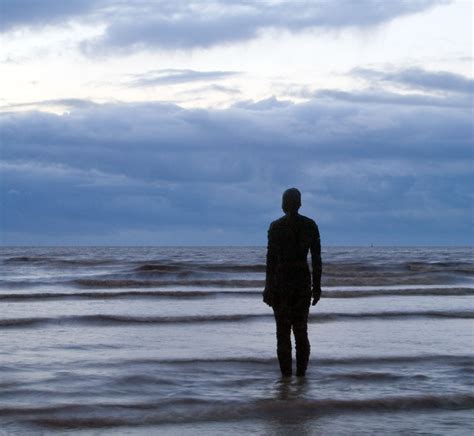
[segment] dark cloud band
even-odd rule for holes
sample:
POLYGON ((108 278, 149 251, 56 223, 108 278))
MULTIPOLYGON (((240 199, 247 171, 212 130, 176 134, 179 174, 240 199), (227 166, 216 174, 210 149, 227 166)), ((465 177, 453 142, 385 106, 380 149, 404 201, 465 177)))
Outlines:
POLYGON ((369 81, 373 81, 388 82, 406 87, 432 91, 454 92, 472 94, 474 91, 474 80, 455 73, 440 71, 427 71, 417 66, 412 68, 402 69, 395 71, 383 71, 365 68, 356 68, 352 70, 352 73, 369 81))
POLYGON ((208 244, 264 243, 267 222, 279 214, 281 192, 290 186, 297 186, 303 194, 303 212, 316 217, 324 234, 325 243, 359 243, 374 242, 390 244, 411 243, 468 244, 472 226, 472 189, 474 185, 472 121, 470 108, 448 104, 427 106, 380 103, 373 98, 341 99, 327 95, 301 104, 283 103, 275 99, 253 104, 246 103, 223 110, 184 109, 174 105, 158 103, 122 103, 99 105, 75 105, 64 116, 41 112, 5 113, 0 117, 2 136, 2 186, 4 243, 53 243, 57 239, 72 242, 99 243, 98 235, 123 243, 139 243, 136 234, 145 235, 149 243, 208 244))
POLYGON ((82 45, 84 52, 92 54, 157 48, 166 50, 204 48, 254 39, 268 29, 293 32, 315 29, 333 29, 374 26, 402 16, 419 12, 443 3, 443 0, 394 0, 383 2, 379 0, 351 0, 298 2, 296 7, 293 1, 269 2, 239 0, 159 1, 138 1, 130 2, 111 0, 76 0, 72 1, 56 0, 1 0, 0 28, 2 32, 22 27, 62 24, 69 20, 106 24, 105 33, 94 40, 86 41, 82 45))

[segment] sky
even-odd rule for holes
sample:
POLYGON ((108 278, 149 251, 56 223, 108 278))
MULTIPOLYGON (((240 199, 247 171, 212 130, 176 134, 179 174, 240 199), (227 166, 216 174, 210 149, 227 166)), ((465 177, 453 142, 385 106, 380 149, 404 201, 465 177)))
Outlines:
POLYGON ((474 245, 473 36, 473 1, 438 0, 251 1, 247 0, 156 1, 146 0, 0 0, 0 244, 11 245, 265 245, 269 223, 281 216, 281 195, 286 188, 297 187, 302 193, 301 214, 314 218, 320 229, 322 245, 474 245))

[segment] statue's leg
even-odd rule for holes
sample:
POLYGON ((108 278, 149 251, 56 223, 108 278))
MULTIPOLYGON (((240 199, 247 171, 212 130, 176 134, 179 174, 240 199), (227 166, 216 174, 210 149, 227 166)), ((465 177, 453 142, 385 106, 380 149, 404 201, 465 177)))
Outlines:
POLYGON ((292 372, 292 356, 291 333, 291 323, 286 310, 275 310, 274 312, 276 324, 277 350, 277 354, 282 375, 285 376, 291 376, 292 372))
POLYGON ((304 376, 306 372, 310 354, 310 343, 308 337, 308 329, 307 327, 309 310, 310 300, 307 296, 303 296, 304 300, 299 303, 297 309, 293 312, 292 319, 293 332, 295 337, 296 349, 297 376, 304 376))

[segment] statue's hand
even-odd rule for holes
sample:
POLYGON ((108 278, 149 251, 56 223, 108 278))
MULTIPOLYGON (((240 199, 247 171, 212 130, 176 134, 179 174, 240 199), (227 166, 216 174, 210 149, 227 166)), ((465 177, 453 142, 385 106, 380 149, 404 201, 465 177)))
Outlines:
POLYGON ((273 300, 272 293, 268 291, 270 290, 265 289, 263 292, 263 302, 267 304, 268 306, 272 307, 273 303, 273 300))
POLYGON ((313 288, 312 293, 312 306, 315 306, 318 302, 320 300, 321 294, 321 289, 319 288, 313 288))

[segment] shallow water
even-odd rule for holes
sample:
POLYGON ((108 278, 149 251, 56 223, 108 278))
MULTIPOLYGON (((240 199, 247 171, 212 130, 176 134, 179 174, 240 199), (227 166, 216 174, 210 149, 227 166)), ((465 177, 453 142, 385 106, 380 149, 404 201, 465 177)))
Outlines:
POLYGON ((469 434, 473 429, 473 324, 474 266, 472 248, 329 248, 323 251, 323 299, 311 310, 309 331, 312 348, 310 367, 306 379, 280 380, 275 350, 275 328, 271 310, 260 301, 264 275, 265 249, 261 247, 153 248, 0 248, 0 429, 8 433, 119 434, 249 434, 333 434, 350 433, 469 434))

